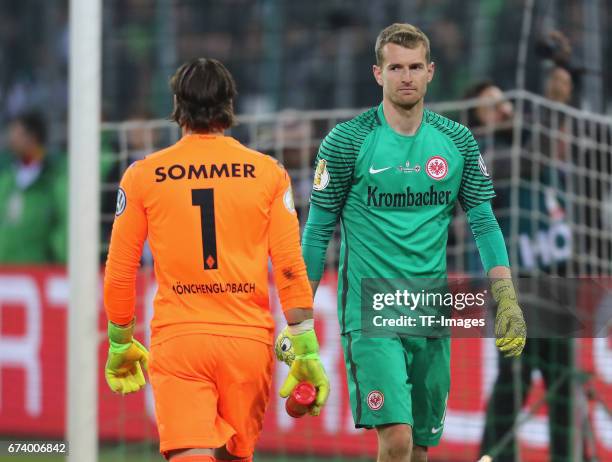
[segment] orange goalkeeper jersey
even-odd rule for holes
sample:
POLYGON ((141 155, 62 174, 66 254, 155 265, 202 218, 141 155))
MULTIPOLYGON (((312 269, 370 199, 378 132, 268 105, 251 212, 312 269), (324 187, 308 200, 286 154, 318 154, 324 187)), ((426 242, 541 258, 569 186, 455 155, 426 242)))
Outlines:
POLYGON ((135 283, 143 244, 147 237, 153 254, 158 290, 154 300, 154 313, 151 325, 152 343, 158 343, 171 337, 193 333, 205 333, 248 338, 272 343, 273 321, 269 308, 268 279, 268 257, 271 257, 275 281, 283 309, 312 307, 312 295, 300 249, 298 220, 294 208, 290 180, 286 172, 273 158, 248 149, 231 137, 191 134, 184 137, 174 145, 133 164, 125 171, 120 186, 104 281, 104 306, 109 319, 116 324, 127 324, 134 317, 135 283))

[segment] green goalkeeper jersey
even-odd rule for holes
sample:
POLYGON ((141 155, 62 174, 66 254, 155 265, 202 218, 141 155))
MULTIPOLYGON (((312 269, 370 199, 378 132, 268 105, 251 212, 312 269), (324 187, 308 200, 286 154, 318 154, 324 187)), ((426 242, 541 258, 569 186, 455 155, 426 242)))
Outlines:
POLYGON ((382 104, 338 125, 323 140, 318 153, 311 202, 341 216, 341 242, 338 284, 338 310, 342 333, 360 329, 361 283, 366 278, 395 279, 429 278, 433 279, 446 278, 446 247, 449 227, 456 199, 466 211, 494 197, 493 187, 475 140, 468 128, 426 109, 420 127, 413 136, 405 136, 394 131, 386 122, 382 104))

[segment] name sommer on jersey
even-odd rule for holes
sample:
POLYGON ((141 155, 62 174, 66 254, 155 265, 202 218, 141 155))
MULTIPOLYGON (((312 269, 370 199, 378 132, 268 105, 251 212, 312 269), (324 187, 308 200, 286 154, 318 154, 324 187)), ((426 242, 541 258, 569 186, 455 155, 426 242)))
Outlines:
POLYGON ((229 178, 233 177, 246 178, 255 178, 255 165, 247 163, 221 163, 219 164, 213 163, 209 165, 203 164, 194 165, 194 164, 187 165, 175 164, 168 167, 162 166, 155 168, 156 182, 162 182, 168 179, 174 180, 189 179, 229 178))

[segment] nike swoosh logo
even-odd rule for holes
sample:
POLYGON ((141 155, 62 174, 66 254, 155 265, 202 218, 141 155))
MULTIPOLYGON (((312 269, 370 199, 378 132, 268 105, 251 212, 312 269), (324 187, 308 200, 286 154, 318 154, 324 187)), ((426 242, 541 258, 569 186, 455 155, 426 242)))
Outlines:
POLYGON ((437 428, 433 427, 432 426, 431 432, 432 434, 436 434, 440 431, 442 430, 443 426, 441 426, 437 428))
POLYGON ((372 174, 376 174, 387 170, 393 168, 391 167, 387 167, 379 169, 375 169, 372 165, 369 170, 369 173, 372 174))

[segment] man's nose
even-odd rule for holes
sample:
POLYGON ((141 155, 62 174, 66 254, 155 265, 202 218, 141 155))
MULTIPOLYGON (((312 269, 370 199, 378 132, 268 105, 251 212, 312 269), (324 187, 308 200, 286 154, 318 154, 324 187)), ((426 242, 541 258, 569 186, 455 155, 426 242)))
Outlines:
POLYGON ((412 74, 409 69, 407 69, 403 71, 401 77, 402 78, 402 82, 406 83, 410 83, 412 80, 412 74))

